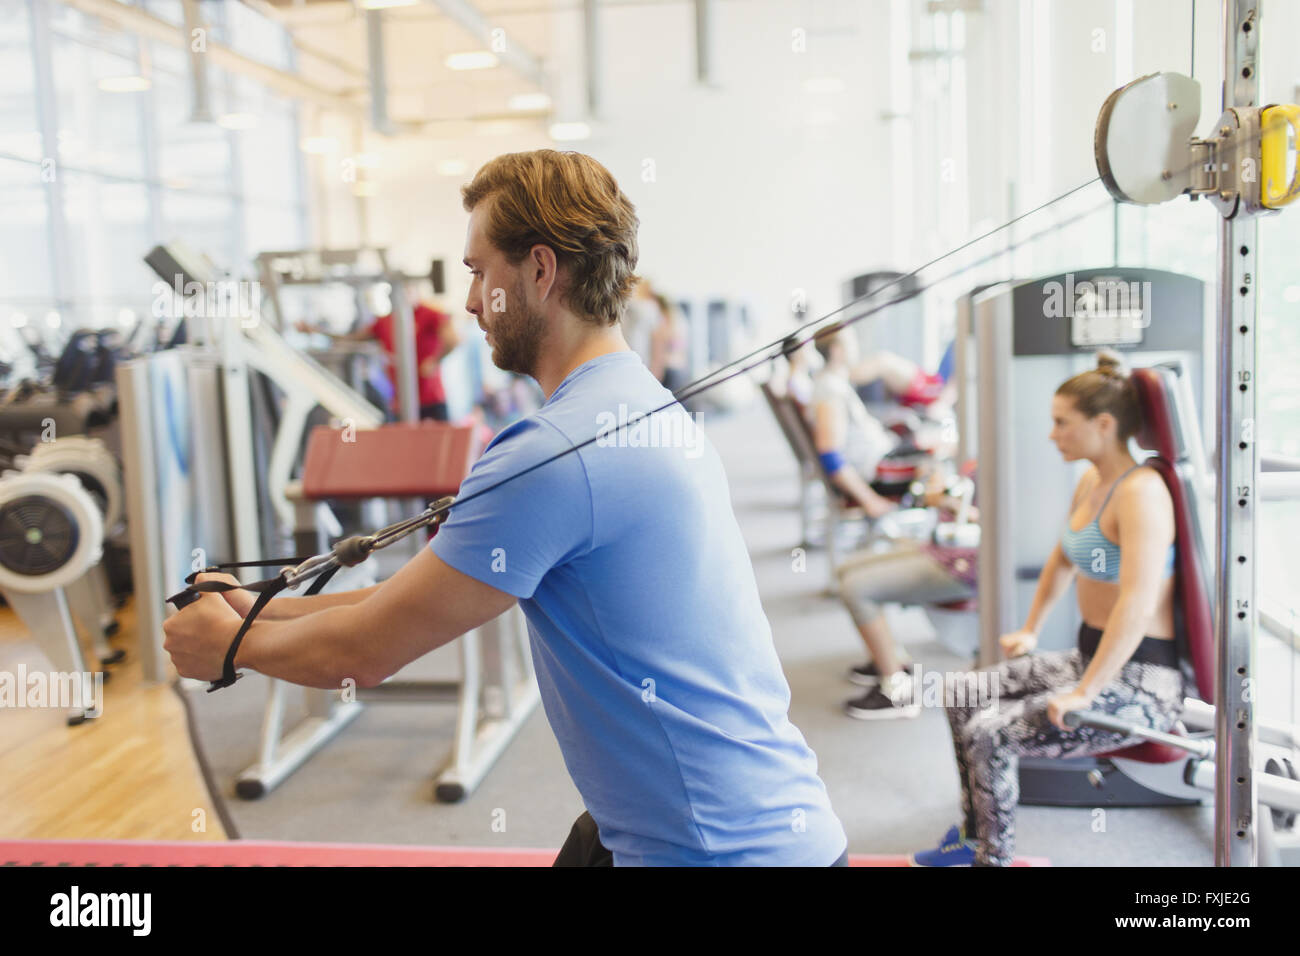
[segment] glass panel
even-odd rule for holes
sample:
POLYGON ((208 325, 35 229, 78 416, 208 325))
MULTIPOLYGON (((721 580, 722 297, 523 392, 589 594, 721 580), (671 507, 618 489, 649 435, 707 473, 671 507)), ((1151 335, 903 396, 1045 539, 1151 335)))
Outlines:
MULTIPOLYGON (((192 122, 193 99, 185 56, 168 62, 167 57, 159 58, 154 54, 155 65, 152 104, 157 142, 158 177, 164 185, 177 188, 227 192, 231 189, 231 154, 229 132, 213 122, 192 122), (167 62, 167 71, 157 66, 167 62), (178 72, 171 72, 172 65, 178 67, 178 72)), ((210 80, 215 98, 220 86, 210 70, 210 80)), ((151 52, 169 49, 159 44, 151 44, 151 52)), ((221 107, 214 101, 213 109, 218 112, 221 107)))
POLYGON ((52 293, 47 212, 46 186, 42 179, 42 168, 39 164, 0 159, 0 293, 8 303, 19 304, 28 300, 48 300, 52 293))
POLYGON ((240 273, 245 265, 237 259, 239 246, 235 217, 234 201, 229 197, 188 191, 164 190, 162 194, 162 210, 163 234, 158 241, 181 240, 192 249, 209 256, 218 267, 240 273))
POLYGON ((68 174, 64 180, 64 212, 68 231, 70 272, 65 288, 59 290, 60 298, 71 301, 74 314, 63 319, 65 326, 101 327, 115 320, 122 307, 146 310, 151 302, 152 273, 142 260, 152 244, 148 188, 141 183, 123 183, 83 174, 68 174))

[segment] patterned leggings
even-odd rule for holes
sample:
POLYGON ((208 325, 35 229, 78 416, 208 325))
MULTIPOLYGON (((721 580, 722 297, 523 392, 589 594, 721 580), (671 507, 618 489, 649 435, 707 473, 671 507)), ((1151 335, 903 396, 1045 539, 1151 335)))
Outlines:
MULTIPOLYGON (((1019 796, 1018 758, 1022 756, 1074 758, 1098 754, 1139 742, 1138 738, 1088 727, 1062 732, 1047 717, 1047 701, 1078 683, 1089 661, 1077 649, 1033 654, 1007 660, 991 669, 997 672, 996 700, 982 710, 979 706, 947 707, 961 783, 965 834, 976 842, 976 866, 1010 866, 1014 855, 1014 812, 1019 796)), ((1171 730, 1182 708, 1184 688, 1181 672, 1168 666, 1130 661, 1093 702, 1090 709, 1164 731, 1171 730)))

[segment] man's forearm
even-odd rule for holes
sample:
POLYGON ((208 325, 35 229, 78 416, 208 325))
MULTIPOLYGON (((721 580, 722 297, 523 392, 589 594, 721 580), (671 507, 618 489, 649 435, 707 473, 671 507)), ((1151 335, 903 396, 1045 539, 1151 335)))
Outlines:
POLYGON ((266 620, 260 616, 246 634, 236 658, 236 668, 248 668, 264 675, 304 686, 332 690, 341 689, 348 678, 354 681, 356 686, 367 686, 370 679, 367 666, 358 651, 363 645, 361 629, 353 606, 345 605, 332 607, 288 619, 266 620))
POLYGON ((359 603, 377 591, 381 584, 375 584, 367 588, 301 597, 279 597, 270 601, 257 620, 291 620, 329 608, 347 606, 359 603))

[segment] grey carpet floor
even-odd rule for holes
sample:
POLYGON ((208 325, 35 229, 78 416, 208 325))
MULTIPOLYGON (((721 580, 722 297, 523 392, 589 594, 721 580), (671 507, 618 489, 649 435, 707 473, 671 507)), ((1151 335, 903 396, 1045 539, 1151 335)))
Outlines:
MULTIPOLYGON (((235 776, 255 759, 267 683, 252 674, 230 690, 208 695, 197 688, 189 690, 201 747, 241 836, 254 839, 518 847, 558 847, 583 808, 540 707, 474 794, 455 806, 433 802, 433 776, 449 755, 455 708, 445 704, 373 704, 345 731, 271 793, 256 802, 234 797, 235 776)), ((931 846, 957 817, 958 789, 949 735, 942 711, 927 708, 915 719, 864 723, 844 717, 839 707, 854 689, 843 679, 846 668, 861 658, 859 641, 844 607, 821 592, 827 580, 824 552, 811 550, 801 571, 792 554, 799 537, 794 464, 765 408, 755 406, 705 423, 729 473, 734 507, 747 539, 765 607, 792 692, 791 718, 814 748, 835 809, 848 831, 851 852, 897 854, 931 846)), ((1211 865, 1212 807, 1174 808, 1107 809, 1101 818, 1091 809, 1021 807, 1017 823, 1018 852, 1051 859, 1054 865, 1211 865)), ((912 609, 891 614, 896 634, 923 668, 948 671, 968 665, 936 641, 925 614, 912 609)), ((457 651, 447 647, 412 666, 403 676, 438 677, 457 674, 457 651)))

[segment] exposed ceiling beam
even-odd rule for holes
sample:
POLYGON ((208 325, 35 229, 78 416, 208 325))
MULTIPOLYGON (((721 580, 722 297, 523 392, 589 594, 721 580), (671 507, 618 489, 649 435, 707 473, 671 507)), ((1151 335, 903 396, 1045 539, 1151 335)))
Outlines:
MULTIPOLYGON (((245 56, 224 45, 208 41, 203 54, 213 66, 253 79, 275 92, 292 99, 306 101, 348 116, 365 118, 364 104, 308 81, 297 75, 270 66, 245 56)), ((137 7, 128 6, 116 0, 62 0, 66 5, 102 20, 127 33, 175 46, 188 52, 191 48, 190 36, 184 29, 152 15, 137 7)))
POLYGON ((474 6, 466 0, 434 0, 434 5, 497 56, 499 60, 538 88, 549 93, 549 87, 541 61, 537 57, 507 36, 503 49, 499 49, 502 45, 494 41, 493 31, 498 28, 474 6))
POLYGON ((593 117, 600 117, 601 65, 602 40, 600 25, 600 17, 597 0, 583 0, 583 17, 585 48, 585 73, 588 114, 593 117))
MULTIPOLYGON (((189 46, 189 59, 192 87, 191 120, 195 122, 210 122, 214 120, 211 105, 210 91, 204 55, 192 42, 189 46)), ((185 34, 193 37, 203 26, 204 22, 199 7, 198 0, 182 0, 183 21, 185 34)))
POLYGON ((384 17, 382 11, 377 9, 368 9, 365 13, 365 24, 367 43, 367 59, 369 74, 369 90, 371 125, 377 132, 390 136, 394 129, 388 113, 388 93, 384 47, 384 17))
POLYGON ((714 64, 712 55, 714 34, 713 28, 714 12, 713 0, 694 0, 697 82, 705 87, 713 85, 714 64))

